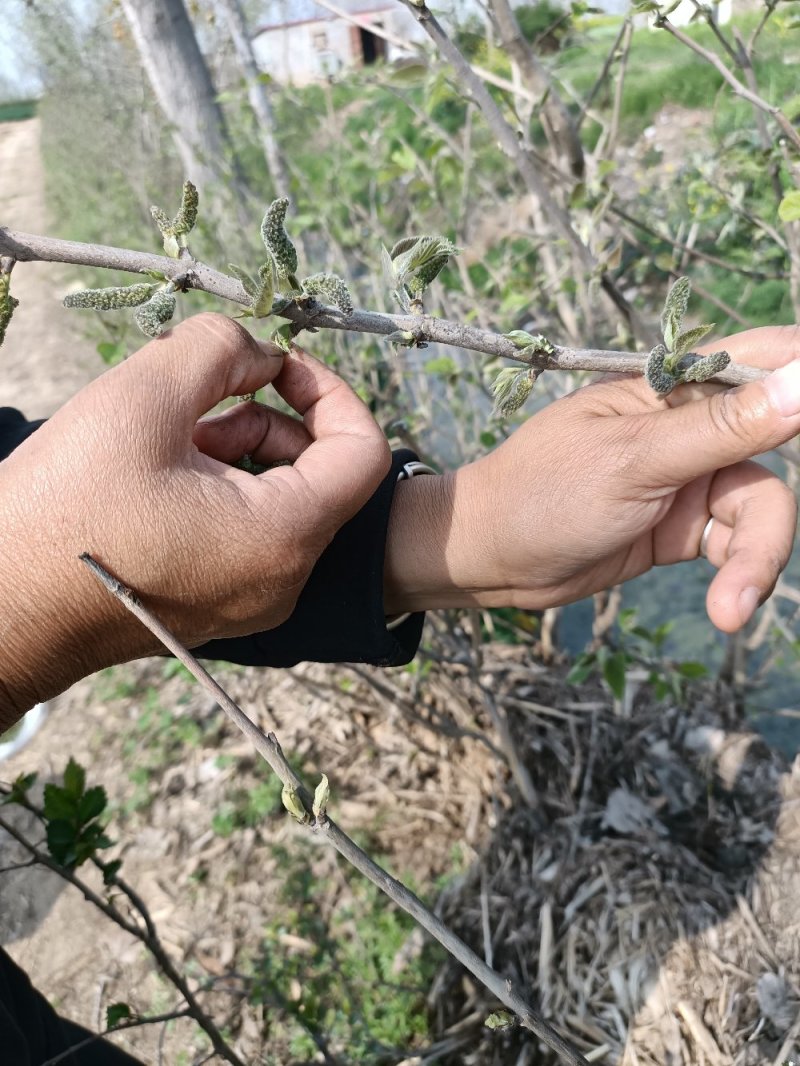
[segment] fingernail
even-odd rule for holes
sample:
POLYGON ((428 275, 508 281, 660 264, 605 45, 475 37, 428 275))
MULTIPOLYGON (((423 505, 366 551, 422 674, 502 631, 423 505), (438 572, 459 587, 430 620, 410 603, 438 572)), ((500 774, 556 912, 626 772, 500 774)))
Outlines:
POLYGON ((782 416, 789 417, 800 413, 800 360, 794 360, 770 374, 765 380, 765 387, 772 403, 782 416))
POLYGON ((743 623, 748 621, 752 616, 758 606, 760 598, 760 591, 755 587, 748 587, 740 593, 738 600, 740 615, 743 623))
POLYGON ((269 341, 259 341, 258 344, 263 353, 267 355, 283 358, 286 353, 281 347, 274 343, 269 341))

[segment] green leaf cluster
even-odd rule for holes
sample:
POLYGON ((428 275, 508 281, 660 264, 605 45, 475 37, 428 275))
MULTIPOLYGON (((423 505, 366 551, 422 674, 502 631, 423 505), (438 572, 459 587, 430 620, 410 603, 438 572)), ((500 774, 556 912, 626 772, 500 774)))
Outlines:
POLYGON ((71 758, 64 772, 62 784, 49 783, 45 785, 43 813, 45 822, 47 847, 54 860, 61 865, 73 869, 96 855, 97 851, 112 846, 113 842, 107 836, 100 818, 107 806, 107 795, 102 785, 87 788, 84 768, 71 758))
POLYGON ((672 286, 667 296, 661 318, 661 326, 664 342, 656 345, 649 354, 644 373, 648 383, 655 392, 661 395, 668 395, 678 384, 706 381, 725 368, 731 362, 728 353, 721 351, 702 357, 693 354, 692 349, 714 328, 712 324, 699 326, 683 331, 682 324, 686 313, 691 292, 691 284, 689 278, 681 277, 672 286))
POLYGON ((566 679, 571 684, 580 685, 593 674, 601 677, 617 701, 624 700, 628 672, 633 667, 643 667, 648 671, 646 683, 650 685, 657 700, 671 699, 680 704, 685 700, 685 686, 687 681, 700 679, 708 675, 705 665, 693 660, 674 662, 664 656, 664 644, 674 625, 671 621, 662 624, 651 630, 639 624, 635 608, 620 611, 618 647, 613 648, 603 645, 596 651, 583 653, 577 657, 566 679))
POLYGON ((412 311, 412 301, 420 301, 427 288, 447 264, 451 256, 458 254, 458 248, 447 238, 442 236, 425 235, 405 238, 395 243, 390 252, 382 246, 382 263, 385 282, 398 302, 406 312, 412 311))

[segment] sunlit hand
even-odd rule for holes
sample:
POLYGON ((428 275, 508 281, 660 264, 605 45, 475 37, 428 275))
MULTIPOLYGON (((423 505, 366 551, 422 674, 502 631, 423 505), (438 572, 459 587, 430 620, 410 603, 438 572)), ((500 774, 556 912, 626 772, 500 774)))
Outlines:
POLYGON ((318 557, 340 527, 364 505, 389 467, 389 448, 365 406, 334 373, 302 352, 285 357, 275 346, 257 344, 244 329, 223 316, 205 314, 186 321, 86 387, 0 465, 0 587, 2 646, 0 661, 0 730, 19 712, 101 666, 146 654, 158 648, 151 635, 101 588, 78 558, 86 551, 142 595, 147 603, 188 645, 270 628, 287 619, 318 557), (244 404, 199 425, 197 420, 224 398, 253 392, 270 382, 303 421, 255 404, 244 404), (228 465, 249 453, 258 464, 296 457, 295 465, 276 467, 257 477, 228 465))
POLYGON ((662 400, 639 377, 602 381, 579 390, 533 416, 492 454, 444 478, 420 478, 398 487, 387 564, 387 608, 397 610, 467 602, 537 608, 570 602, 643 573, 652 567, 697 558, 704 529, 713 516, 706 555, 719 570, 708 590, 707 609, 713 624, 727 632, 738 630, 770 593, 792 550, 797 510, 792 492, 776 477, 750 459, 800 434, 800 328, 777 327, 754 330, 716 343, 709 350, 726 348, 734 360, 768 369, 785 367, 762 381, 731 390, 712 385, 682 387, 662 400))

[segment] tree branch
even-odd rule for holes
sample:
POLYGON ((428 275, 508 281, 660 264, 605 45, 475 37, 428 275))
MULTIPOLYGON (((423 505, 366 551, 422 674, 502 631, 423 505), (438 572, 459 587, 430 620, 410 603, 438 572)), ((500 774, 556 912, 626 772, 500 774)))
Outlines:
MULTIPOLYGON (((349 315, 316 304, 307 309, 293 303, 280 312, 281 316, 304 328, 323 328, 387 336, 398 331, 411 333, 422 341, 448 345, 516 361, 538 369, 643 374, 647 353, 574 348, 555 345, 552 353, 527 357, 510 341, 500 334, 429 315, 394 315, 356 309, 349 315)), ((242 306, 249 306, 249 298, 239 281, 195 259, 173 259, 153 253, 122 249, 110 246, 69 241, 0 228, 0 254, 19 261, 44 261, 118 270, 142 274, 154 272, 186 287, 206 292, 242 306)), ((734 386, 766 376, 764 372, 755 368, 731 365, 714 378, 716 382, 734 386)))
POLYGON ((284 784, 292 789, 307 813, 307 824, 322 832, 337 852, 401 908, 408 913, 455 958, 463 965, 501 1002, 517 1015, 523 1025, 572 1066, 588 1066, 586 1059, 566 1041, 516 992, 508 981, 490 967, 434 915, 417 896, 378 865, 324 813, 312 817, 313 798, 285 757, 275 734, 266 734, 250 719, 175 636, 144 605, 134 592, 111 574, 87 553, 80 557, 105 587, 159 639, 186 667, 222 708, 231 720, 245 735, 284 784))
POLYGON ((800 134, 783 112, 777 105, 773 105, 751 90, 735 76, 718 55, 701 45, 677 27, 666 16, 660 15, 655 18, 655 25, 666 30, 674 37, 714 67, 731 87, 735 93, 774 118, 795 148, 800 152, 800 134))
MULTIPOLYGON (((145 945, 156 961, 164 974, 179 991, 187 1005, 187 1013, 207 1035, 216 1053, 233 1066, 246 1066, 228 1045, 212 1020, 201 1007, 182 976, 176 969, 161 943, 153 922, 142 901, 122 880, 114 876, 113 883, 122 889, 135 905, 145 921, 145 930, 126 918, 115 906, 104 899, 70 869, 59 864, 34 845, 6 819, 0 817, 0 827, 23 846, 37 863, 44 866, 78 889, 87 901, 95 906, 113 922, 145 945)), ((24 803, 26 807, 40 818, 42 814, 31 803, 24 803)))
POLYGON ((79 1043, 72 1045, 64 1051, 42 1062, 39 1066, 53 1066, 66 1061, 75 1053, 99 1040, 111 1035, 147 1025, 163 1023, 182 1018, 191 1017, 190 1011, 186 1009, 156 1015, 139 1017, 107 1029, 100 1033, 91 1035, 79 1043))

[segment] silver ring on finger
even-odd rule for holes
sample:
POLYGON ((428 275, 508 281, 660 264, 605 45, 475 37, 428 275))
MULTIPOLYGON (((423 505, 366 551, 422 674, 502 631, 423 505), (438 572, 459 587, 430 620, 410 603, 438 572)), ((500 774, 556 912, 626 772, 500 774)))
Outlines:
POLYGON ((713 524, 715 520, 713 517, 710 517, 707 522, 702 533, 699 546, 698 557, 708 558, 708 544, 713 524))

